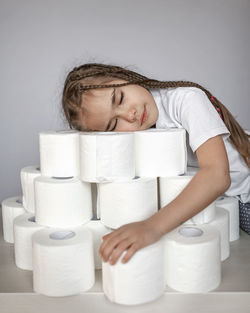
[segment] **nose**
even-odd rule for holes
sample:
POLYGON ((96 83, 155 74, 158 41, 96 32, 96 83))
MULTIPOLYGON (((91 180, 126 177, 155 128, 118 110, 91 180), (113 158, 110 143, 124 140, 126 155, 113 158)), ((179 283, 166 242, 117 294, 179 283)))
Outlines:
POLYGON ((132 108, 125 110, 125 109, 120 111, 118 114, 118 116, 124 119, 129 122, 131 122, 131 123, 136 121, 137 119, 137 112, 136 108, 132 108))
POLYGON ((131 109, 128 114, 128 117, 129 121, 133 122, 136 121, 137 113, 136 109, 131 109))

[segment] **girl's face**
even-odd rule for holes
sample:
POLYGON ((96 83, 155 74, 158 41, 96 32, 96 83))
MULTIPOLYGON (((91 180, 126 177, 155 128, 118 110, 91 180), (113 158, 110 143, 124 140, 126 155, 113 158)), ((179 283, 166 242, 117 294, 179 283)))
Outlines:
MULTIPOLYGON (((135 131, 148 129, 155 124, 158 118, 158 110, 153 97, 147 89, 137 85, 126 85, 128 86, 106 88, 102 89, 92 89, 82 95, 82 119, 81 121, 84 128, 93 131, 135 131)), ((106 84, 117 84, 126 83, 125 80, 118 79, 106 84)))

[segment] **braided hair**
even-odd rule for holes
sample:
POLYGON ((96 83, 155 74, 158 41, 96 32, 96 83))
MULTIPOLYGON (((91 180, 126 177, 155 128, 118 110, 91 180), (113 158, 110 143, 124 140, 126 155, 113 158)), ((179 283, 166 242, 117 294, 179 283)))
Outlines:
POLYGON ((215 97, 206 89, 200 85, 196 83, 188 81, 160 81, 146 77, 135 72, 118 66, 94 63, 89 63, 76 67, 67 75, 64 86, 62 100, 62 105, 65 115, 70 127, 82 131, 88 131, 81 126, 80 117, 82 112, 81 107, 81 98, 83 93, 89 90, 94 89, 118 87, 134 84, 138 85, 147 89, 147 90, 151 89, 185 87, 196 87, 205 92, 211 103, 219 113, 230 133, 230 140, 239 152, 247 165, 250 169, 250 143, 249 139, 250 135, 246 134, 242 128, 227 108, 215 97), (121 79, 126 81, 126 83, 118 84, 106 84, 113 81, 115 79, 121 79))

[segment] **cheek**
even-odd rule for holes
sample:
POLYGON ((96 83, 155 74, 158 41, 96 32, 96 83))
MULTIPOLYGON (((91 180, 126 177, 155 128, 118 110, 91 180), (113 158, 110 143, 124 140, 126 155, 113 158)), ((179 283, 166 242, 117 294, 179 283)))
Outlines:
POLYGON ((137 125, 133 124, 130 123, 123 120, 119 120, 117 124, 117 126, 115 130, 116 131, 135 131, 140 129, 137 125))
POLYGON ((151 113, 151 121, 154 125, 157 120, 159 115, 159 113, 158 108, 155 106, 153 106, 151 113))

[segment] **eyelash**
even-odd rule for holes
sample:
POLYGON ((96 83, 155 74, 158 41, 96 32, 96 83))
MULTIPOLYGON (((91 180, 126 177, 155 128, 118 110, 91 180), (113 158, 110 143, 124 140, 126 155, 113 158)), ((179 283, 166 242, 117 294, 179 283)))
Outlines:
MULTIPOLYGON (((124 93, 122 91, 121 93, 121 97, 119 105, 123 104, 122 103, 122 101, 124 97, 124 93)), ((117 120, 116 118, 115 124, 112 130, 109 131, 114 131, 117 125, 117 120)))

